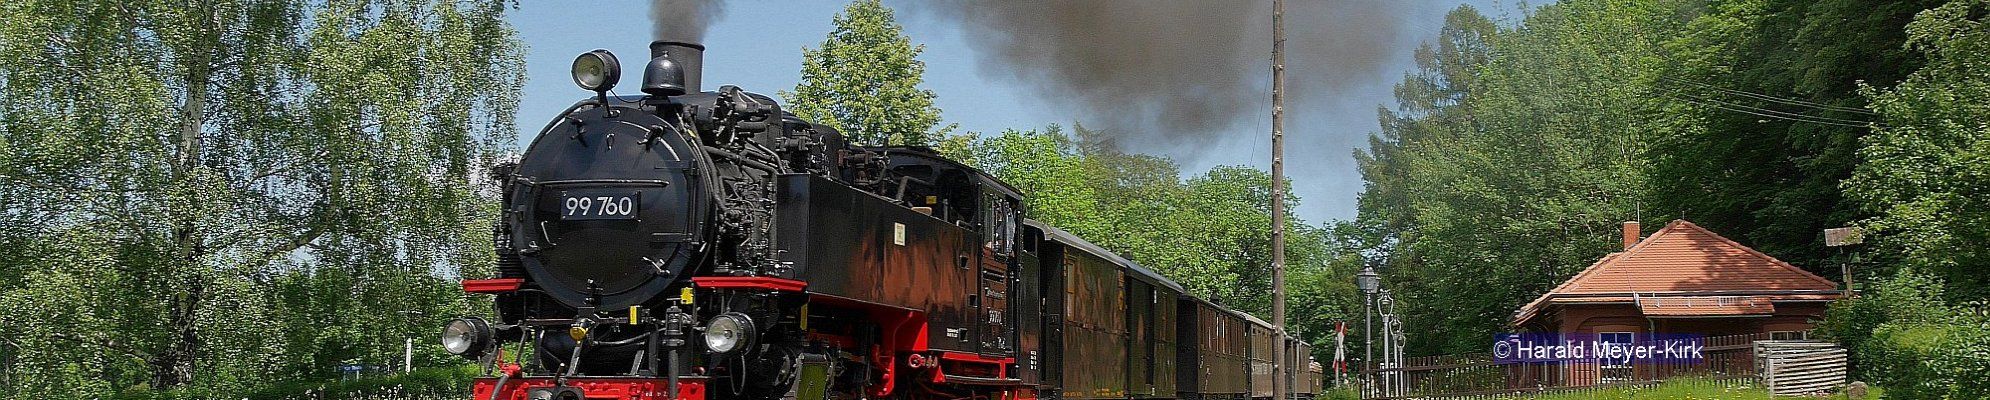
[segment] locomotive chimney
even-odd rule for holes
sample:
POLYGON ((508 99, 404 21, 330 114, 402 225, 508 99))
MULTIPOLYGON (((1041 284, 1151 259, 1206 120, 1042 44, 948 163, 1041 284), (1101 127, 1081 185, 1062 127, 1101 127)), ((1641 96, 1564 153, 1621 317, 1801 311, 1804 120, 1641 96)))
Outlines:
POLYGON ((702 54, 705 48, 701 44, 679 41, 659 40, 651 43, 650 47, 652 59, 645 71, 643 90, 647 93, 665 95, 669 92, 677 90, 679 94, 701 92, 702 54))

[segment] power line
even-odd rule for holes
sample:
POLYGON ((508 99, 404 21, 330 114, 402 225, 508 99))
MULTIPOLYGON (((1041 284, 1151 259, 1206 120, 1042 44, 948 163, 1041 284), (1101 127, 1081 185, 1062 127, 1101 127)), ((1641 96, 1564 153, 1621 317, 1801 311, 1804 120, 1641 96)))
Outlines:
POLYGON ((1875 127, 1876 123, 1851 123, 1814 119, 1810 116, 1736 105, 1729 103, 1710 100, 1702 100, 1676 95, 1666 95, 1668 97, 1702 106, 1710 107, 1722 110, 1781 120, 1836 126, 1863 128, 1875 127))
POLYGON ((1719 99, 1694 97, 1696 99, 1718 103, 1729 106, 1743 108, 1763 112, 1799 118, 1845 123, 1860 125, 1873 123, 1873 121, 1858 119, 1850 119, 1820 116, 1753 106, 1719 99))
MULTIPOLYGON (((1838 106, 1795 99, 1786 98, 1748 91, 1727 88, 1677 77, 1659 76, 1660 80, 1697 86, 1721 92, 1789 105, 1806 107, 1825 110, 1871 115, 1880 115, 1868 109, 1838 106)), ((1680 60, 1674 59, 1671 55, 1645 35, 1641 32, 1627 36, 1638 40, 1654 50, 1652 53, 1675 65, 1685 65, 1680 60)))
POLYGON ((1838 106, 1795 99, 1785 98, 1759 93, 1720 87, 1713 85, 1672 77, 1662 77, 1658 79, 1697 86, 1721 92, 1789 105, 1825 110, 1870 115, 1878 115, 1877 113, 1867 109, 1838 106))
POLYGON ((1836 126, 1862 128, 1885 128, 1886 126, 1877 122, 1831 118, 1752 107, 1710 99, 1702 99, 1679 93, 1668 93, 1663 96, 1698 105, 1716 108, 1722 110, 1782 120, 1836 126))

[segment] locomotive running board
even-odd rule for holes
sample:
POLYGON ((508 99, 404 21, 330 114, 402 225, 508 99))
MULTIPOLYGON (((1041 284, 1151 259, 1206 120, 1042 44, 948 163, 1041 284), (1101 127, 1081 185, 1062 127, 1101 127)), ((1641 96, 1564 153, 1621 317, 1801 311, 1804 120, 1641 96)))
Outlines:
POLYGON ((502 278, 498 279, 461 280, 462 289, 467 293, 486 293, 491 294, 512 292, 520 289, 524 283, 524 279, 520 278, 502 278))
POLYGON ((712 276, 700 276, 691 278, 695 286, 702 288, 725 289, 761 289, 782 292, 803 292, 807 287, 807 282, 773 277, 734 277, 712 276))

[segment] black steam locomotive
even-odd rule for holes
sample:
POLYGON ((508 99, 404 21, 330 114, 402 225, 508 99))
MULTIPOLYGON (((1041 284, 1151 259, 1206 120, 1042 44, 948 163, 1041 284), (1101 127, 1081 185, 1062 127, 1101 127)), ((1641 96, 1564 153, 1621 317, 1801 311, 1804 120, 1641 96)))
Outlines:
MULTIPOLYGON (((622 69, 614 55, 600 49, 579 56, 572 67, 576 84, 597 94, 554 117, 518 161, 492 171, 503 184, 501 224, 495 229, 496 278, 463 281, 465 291, 496 295, 496 320, 465 317, 449 322, 441 335, 445 350, 484 363, 494 376, 475 381, 475 399, 656 399, 1063 398, 1078 399, 1271 397, 1271 346, 1289 346, 1287 365, 1307 365, 1305 343, 1277 336, 1260 320, 1194 297, 1168 279, 1062 231, 1025 219, 1021 193, 991 176, 918 147, 854 147, 832 128, 787 114, 773 99, 729 86, 701 91, 702 45, 658 41, 643 69, 641 96, 608 96, 622 69)), ((1303 398, 1318 390, 1318 368, 1286 375, 1303 398)))

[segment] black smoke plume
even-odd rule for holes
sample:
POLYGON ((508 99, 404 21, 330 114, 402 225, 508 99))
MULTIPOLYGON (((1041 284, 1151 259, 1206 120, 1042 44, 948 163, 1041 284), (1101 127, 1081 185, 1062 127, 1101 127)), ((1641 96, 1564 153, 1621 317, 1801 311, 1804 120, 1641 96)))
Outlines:
POLYGON ((702 43, 709 23, 723 14, 725 3, 721 0, 653 0, 649 14, 653 29, 653 39, 702 43))
MULTIPOLYGON (((1039 91, 1046 101, 1072 109, 1074 118, 1112 130, 1121 147, 1183 155, 1190 149, 1216 141, 1215 132, 1253 122, 1268 130, 1272 1, 1158 1, 1112 0, 1068 1, 1012 0, 994 1, 940 0, 901 2, 917 14, 962 24, 964 39, 977 50, 983 73, 1009 77, 1039 91)), ((1411 17, 1433 15, 1434 0, 1322 1, 1289 1, 1286 7, 1288 136, 1302 131, 1292 120, 1311 108, 1355 106, 1370 110, 1379 102, 1363 98, 1365 104, 1336 104, 1335 93, 1353 86, 1395 81, 1401 77, 1385 70, 1391 55, 1411 53, 1417 41, 1405 40, 1415 29, 1411 17)))

